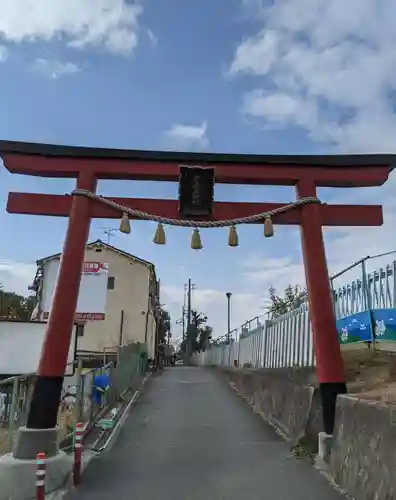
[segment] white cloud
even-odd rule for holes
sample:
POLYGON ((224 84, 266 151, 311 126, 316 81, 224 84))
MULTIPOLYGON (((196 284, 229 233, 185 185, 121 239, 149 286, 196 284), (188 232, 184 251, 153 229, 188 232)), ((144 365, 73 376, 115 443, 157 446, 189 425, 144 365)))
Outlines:
MULTIPOLYGON (((391 152, 396 150, 396 65, 396 33, 392 28, 396 20, 396 13, 392 0, 360 0, 323 2, 319 0, 276 0, 269 2, 258 0, 242 0, 243 5, 254 13, 255 21, 262 24, 260 29, 239 44, 229 68, 229 76, 249 78, 256 88, 242 96, 242 110, 245 115, 258 120, 268 128, 288 128, 296 125, 306 130, 313 139, 345 152, 391 152)), ((358 190, 333 190, 330 203, 382 203, 384 208, 384 226, 372 228, 325 228, 325 239, 329 271, 331 275, 365 256, 396 250, 396 236, 393 228, 396 222, 395 172, 384 187, 358 190)), ((289 245, 291 258, 280 258, 275 255, 253 255, 245 260, 244 276, 251 285, 252 289, 265 298, 268 288, 273 284, 280 292, 288 284, 305 284, 301 255, 301 244, 289 245)), ((369 271, 395 260, 395 255, 368 260, 369 271)), ((359 276, 360 270, 356 267, 337 280, 335 285, 345 284, 359 276)), ((319 190, 319 198, 329 196, 323 190, 319 190)))
POLYGON ((6 46, 0 45, 0 63, 3 62, 4 62, 8 59, 9 53, 9 52, 6 46))
POLYGON ((238 73, 251 73, 259 75, 266 75, 273 66, 276 61, 278 38, 276 33, 272 31, 262 31, 257 37, 249 38, 237 48, 235 56, 230 68, 231 75, 234 75, 238 73))
POLYGON ((307 126, 311 127, 312 124, 316 124, 318 110, 315 104, 295 96, 280 92, 266 93, 261 90, 257 90, 244 95, 243 104, 242 108, 243 112, 253 117, 259 118, 265 116, 272 126, 284 126, 292 122, 304 127, 307 126))
MULTIPOLYGON (((364 190, 348 197, 348 190, 343 191, 337 190, 338 195, 332 199, 332 203, 369 203, 378 202, 383 203, 384 215, 384 225, 379 227, 354 227, 324 228, 324 238, 329 272, 330 276, 338 273, 352 264, 367 256, 373 257, 380 254, 396 250, 396 236, 393 230, 396 223, 396 200, 393 193, 396 185, 396 172, 391 175, 387 184, 383 187, 364 190)), ((301 244, 299 240, 297 229, 289 229, 286 243, 289 249, 290 257, 280 257, 273 255, 252 254, 244 260, 244 277, 250 284, 253 292, 255 291, 263 297, 263 302, 267 300, 269 287, 274 286, 280 294, 288 284, 305 286, 305 278, 302 257, 301 244)), ((396 253, 368 260, 366 265, 369 273, 396 260, 396 253)), ((361 278, 361 267, 357 266, 335 280, 334 285, 339 286, 344 285, 357 278, 361 278)))
POLYGON ((178 149, 182 150, 197 149, 205 149, 210 144, 207 135, 207 123, 205 120, 202 124, 198 125, 175 124, 168 130, 163 133, 163 141, 166 147, 170 149, 178 149))
POLYGON ((247 259, 244 264, 244 276, 251 282, 255 289, 259 289, 263 290, 263 301, 267 299, 269 287, 274 287, 280 294, 288 284, 305 284, 304 271, 299 253, 302 253, 297 251, 297 256, 291 257, 285 257, 281 258, 273 256, 268 256, 262 257, 254 255, 247 259))
POLYGON ((52 79, 56 79, 62 76, 75 74, 80 71, 80 68, 75 64, 71 62, 62 62, 54 60, 49 60, 40 58, 35 61, 34 65, 35 69, 44 75, 52 79))
POLYGON ((24 263, 8 261, 0 261, 0 284, 5 291, 14 292, 26 296, 31 295, 27 288, 32 284, 36 271, 37 267, 35 263, 24 263))
POLYGON ((0 0, 0 38, 6 43, 29 43, 33 42, 64 41, 68 46, 78 48, 99 47, 111 53, 123 55, 130 55, 136 47, 138 42, 138 19, 142 12, 142 6, 122 0, 60 0, 14 0, 10 1, 0 0))
MULTIPOLYGON (((229 71, 231 75, 252 75, 258 80, 257 90, 245 97, 243 109, 246 114, 264 119, 267 125, 285 126, 296 125, 304 128, 316 139, 328 142, 347 152, 395 151, 396 119, 394 94, 396 90, 396 33, 393 27, 396 21, 396 13, 393 0, 360 0, 323 2, 319 0, 275 0, 268 8, 260 2, 253 2, 261 13, 262 29, 242 42, 236 50, 229 71)), ((243 0, 247 4, 252 5, 252 0, 243 0)))

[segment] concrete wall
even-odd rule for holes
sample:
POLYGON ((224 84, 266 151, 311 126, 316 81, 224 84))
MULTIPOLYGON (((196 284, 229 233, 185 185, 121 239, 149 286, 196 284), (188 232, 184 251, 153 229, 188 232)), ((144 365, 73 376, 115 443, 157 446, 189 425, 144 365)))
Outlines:
MULTIPOLYGON (((311 414, 312 403, 315 393, 315 376, 312 370, 306 369, 299 370, 283 369, 226 369, 225 372, 230 381, 240 393, 254 408, 266 420, 276 427, 288 440, 295 442, 313 433, 308 427, 310 421, 317 423, 311 414)), ((313 435, 313 443, 317 443, 317 435, 313 435)), ((318 433, 322 430, 320 420, 318 433)))
POLYGON ((392 500, 396 498, 396 453, 395 449, 396 437, 396 406, 356 398, 349 396, 338 397, 333 447, 330 459, 330 471, 335 481, 349 494, 357 500, 392 500))
MULTIPOLYGON (((356 500, 394 500, 396 496, 396 453, 395 449, 396 437, 396 404, 387 404, 358 398, 347 395, 338 397, 333 443, 328 470, 337 484, 356 500)), ((222 370, 231 383, 256 411, 279 430, 287 440, 294 443, 304 437, 308 440, 312 450, 317 449, 318 435, 323 429, 320 394, 317 387, 316 376, 312 370, 259 369, 237 369, 227 368, 222 370)))
MULTIPOLYGON (((151 268, 138 260, 134 260, 104 246, 99 245, 93 248, 87 248, 84 261, 108 263, 108 276, 116 278, 114 289, 107 291, 106 317, 105 321, 90 321, 85 326, 83 336, 78 338, 78 350, 102 351, 104 347, 115 346, 119 344, 120 338, 122 311, 124 311, 122 326, 122 344, 147 341, 149 358, 154 356, 155 338, 155 332, 156 326, 151 305, 149 301, 149 290, 150 280, 155 280, 151 268), (147 340, 146 338, 146 325, 147 323, 147 340)), ((45 265, 44 267, 44 280, 45 278, 45 265)))

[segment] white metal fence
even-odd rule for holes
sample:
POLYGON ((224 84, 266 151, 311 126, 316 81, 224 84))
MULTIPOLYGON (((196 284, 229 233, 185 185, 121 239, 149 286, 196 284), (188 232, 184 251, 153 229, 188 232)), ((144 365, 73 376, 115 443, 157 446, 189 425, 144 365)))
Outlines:
MULTIPOLYGON (((199 353, 195 356, 195 362, 200 365, 231 365, 274 368, 295 366, 306 367, 315 366, 311 322, 309 316, 308 304, 303 304, 299 308, 272 320, 266 320, 263 316, 254 318, 232 332, 230 346, 225 336, 213 343, 207 351, 199 353)), ((335 289, 332 285, 336 318, 340 319, 370 309, 377 309, 396 308, 396 261, 370 273, 365 272, 365 259, 348 269, 360 266, 361 276, 348 284, 335 289)))
POLYGON ((272 368, 290 366, 314 366, 314 358, 311 325, 309 318, 307 305, 304 304, 299 308, 271 321, 263 319, 261 324, 246 331, 246 324, 241 329, 244 333, 232 332, 234 336, 229 345, 225 339, 217 345, 213 344, 207 351, 197 354, 195 358, 196 363, 200 365, 214 365, 218 366, 231 365, 272 368))
POLYGON ((396 308, 396 260, 390 264, 380 268, 370 273, 366 274, 363 266, 362 271, 362 277, 352 281, 347 285, 339 287, 334 291, 335 303, 335 310, 337 318, 345 317, 369 309, 396 308))

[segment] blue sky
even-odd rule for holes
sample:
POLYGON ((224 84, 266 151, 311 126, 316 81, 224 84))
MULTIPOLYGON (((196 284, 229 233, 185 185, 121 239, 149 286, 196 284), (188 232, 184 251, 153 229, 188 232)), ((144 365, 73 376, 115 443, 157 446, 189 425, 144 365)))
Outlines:
MULTIPOLYGON (((394 152, 396 121, 392 97, 396 87, 394 29, 378 29, 395 21, 391 2, 383 1, 379 10, 374 0, 345 3, 337 0, 326 6, 319 0, 277 0, 273 2, 254 0, 231 0, 216 2, 162 0, 143 0, 139 4, 120 0, 80 1, 16 0, 1 6, 0 27, 0 139, 115 148, 192 150, 250 153, 394 152)), ((304 282, 297 228, 276 228, 276 239, 263 241, 261 227, 239 228, 241 247, 229 250, 226 230, 203 231, 204 251, 194 253, 189 247, 189 230, 167 229, 169 244, 161 248, 150 243, 155 229, 150 223, 133 223, 132 235, 113 237, 111 243, 155 263, 163 285, 163 298, 176 320, 183 294, 183 285, 190 275, 198 287, 194 295, 196 307, 204 310, 220 335, 226 326, 226 291, 233 292, 233 327, 261 312, 269 286, 304 282)), ((7 287, 23 292, 34 272, 33 260, 60 250, 67 221, 45 218, 7 215, 3 209, 0 220, 3 236, 0 251, 0 279, 7 287)), ((330 268, 335 270, 365 254, 391 250, 396 242, 388 229, 394 218, 392 195, 395 177, 382 190, 387 224, 381 229, 327 231, 326 238, 330 268)), ((69 192, 74 182, 11 176, 2 168, 0 190, 3 207, 9 190, 55 193, 69 192)), ((106 182, 99 184, 101 193, 107 195, 176 198, 178 186, 166 183, 106 182)), ((216 200, 288 201, 295 196, 291 188, 221 186, 216 186, 216 200)), ((372 202, 378 200, 379 190, 353 190, 349 196, 342 190, 323 190, 319 193, 323 200, 372 202)), ((105 238, 102 227, 116 227, 115 221, 94 221, 90 239, 105 238)))

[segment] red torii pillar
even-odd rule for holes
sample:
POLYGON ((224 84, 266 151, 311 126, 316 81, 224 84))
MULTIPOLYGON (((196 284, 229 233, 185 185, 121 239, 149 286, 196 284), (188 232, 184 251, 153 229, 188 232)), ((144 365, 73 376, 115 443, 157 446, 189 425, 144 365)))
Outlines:
MULTIPOLYGON (((394 155, 316 156, 282 156, 236 155, 136 151, 57 146, 0 141, 0 154, 9 173, 60 178, 77 178, 76 188, 95 191, 97 179, 168 181, 178 182, 181 164, 214 167, 216 183, 276 185, 296 186, 298 197, 316 196, 316 187, 361 187, 382 185, 387 179, 395 159, 394 155)), ((119 218, 120 214, 108 207, 81 197, 22 193, 11 192, 8 199, 7 208, 8 213, 69 217, 69 224, 64 244, 59 274, 27 423, 27 430, 50 430, 55 428, 79 288, 80 277, 91 218, 119 218)), ((321 392, 324 426, 325 431, 330 434, 333 430, 336 396, 346 391, 344 370, 337 333, 321 226, 377 226, 383 223, 382 206, 350 205, 322 205, 312 204, 273 216, 273 224, 300 225, 318 377, 321 392)), ((282 205, 273 203, 251 203, 215 202, 211 220, 231 219, 268 211, 282 205)), ((113 198, 118 203, 143 211, 175 219, 180 218, 177 200, 113 198)))

